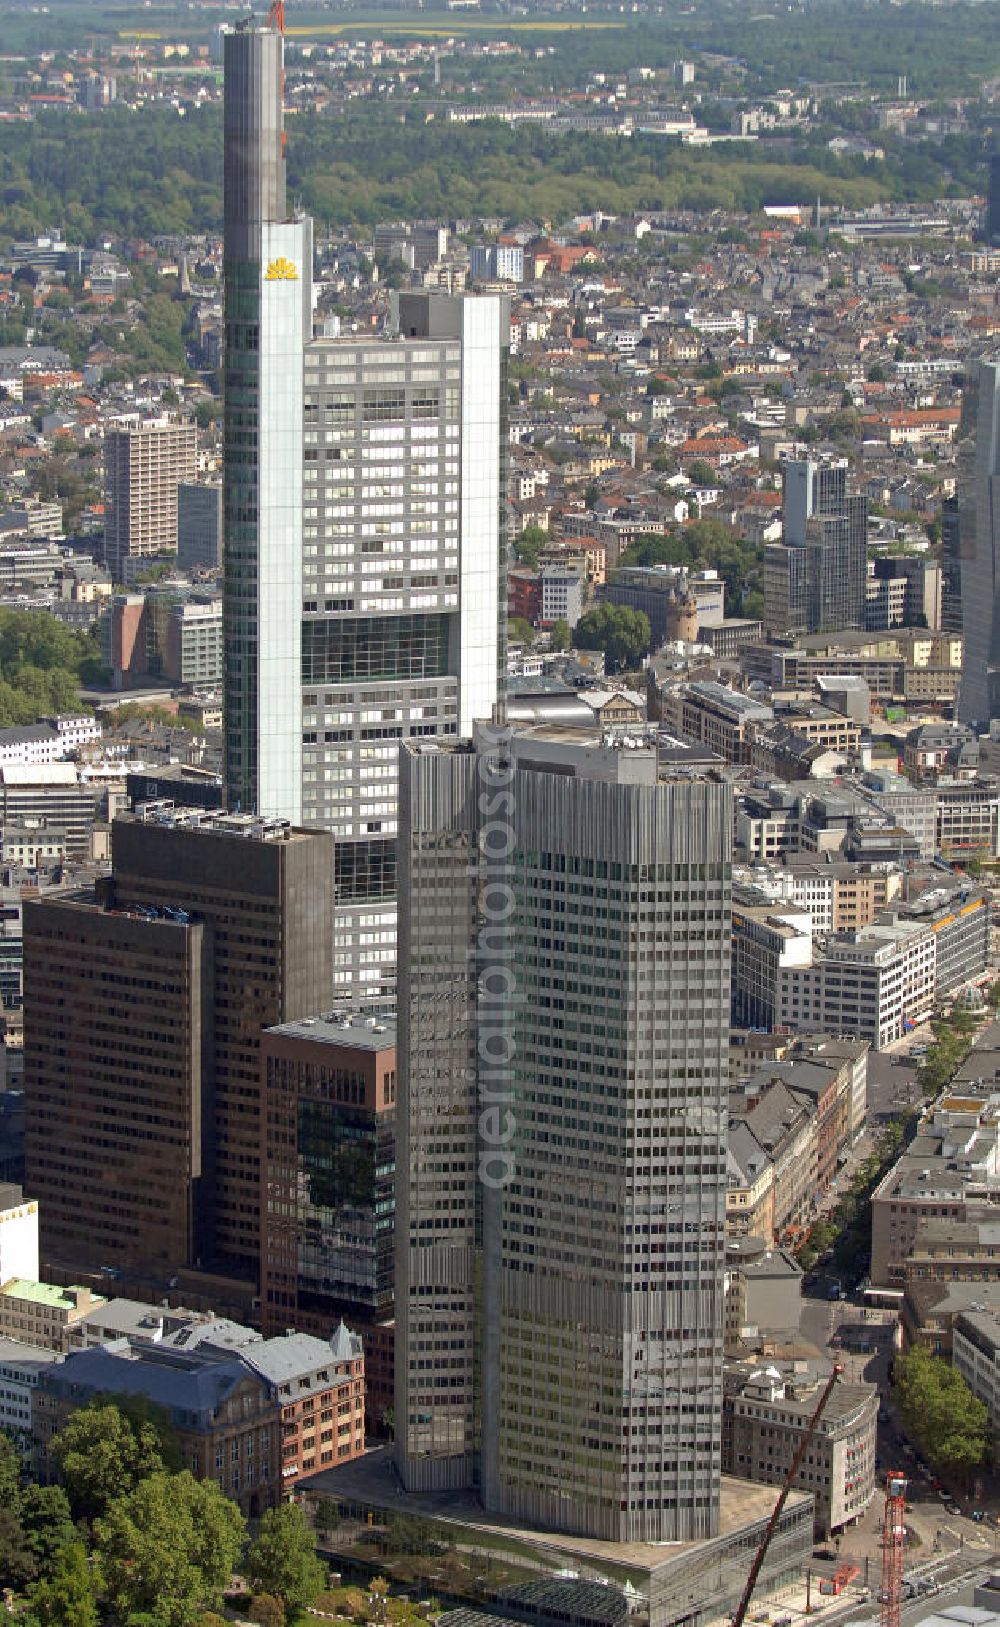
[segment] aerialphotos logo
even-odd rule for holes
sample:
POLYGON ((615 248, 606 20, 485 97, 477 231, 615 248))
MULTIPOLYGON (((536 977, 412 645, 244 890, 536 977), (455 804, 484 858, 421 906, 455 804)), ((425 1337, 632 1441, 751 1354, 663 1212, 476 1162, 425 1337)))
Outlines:
POLYGON ((280 257, 268 263, 265 274, 265 280, 271 281, 282 280, 298 280, 299 274, 296 265, 286 257, 280 257))

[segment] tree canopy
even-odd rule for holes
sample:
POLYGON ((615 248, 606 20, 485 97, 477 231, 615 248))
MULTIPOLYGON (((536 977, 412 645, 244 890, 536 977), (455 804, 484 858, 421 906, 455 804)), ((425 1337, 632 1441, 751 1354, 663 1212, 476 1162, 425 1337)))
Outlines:
POLYGON ((649 651, 651 639, 650 622, 645 613, 631 608, 602 602, 579 619, 572 639, 577 648, 605 651, 606 671, 612 673, 635 669, 649 651))
POLYGON ((963 1377, 948 1361, 930 1354, 919 1346, 894 1360, 894 1390, 904 1426, 908 1434, 919 1446, 929 1464, 935 1469, 948 1473, 969 1474, 979 1469, 988 1457, 991 1431, 988 1409, 973 1393, 963 1377))
POLYGON ((278 1598, 286 1608, 296 1608, 311 1605, 326 1581, 325 1567, 316 1555, 314 1534, 298 1504, 285 1504, 280 1507, 267 1510, 262 1518, 257 1538, 251 1543, 246 1562, 247 1577, 255 1591, 278 1598))
POLYGON ((45 611, 0 610, 0 727, 30 724, 47 715, 80 709, 80 682, 93 682, 101 672, 100 650, 95 634, 75 632, 45 611))
POLYGON ((242 1514, 213 1481, 197 1481, 187 1470, 175 1475, 158 1471, 139 1481, 131 1492, 114 1500, 95 1525, 95 1547, 104 1593, 115 1616, 125 1622, 138 1614, 151 1627, 194 1627, 206 1609, 218 1609, 245 1541, 246 1529, 242 1514))
POLYGON ((176 1444, 170 1441, 168 1428, 153 1419, 146 1409, 96 1401, 74 1411, 61 1432, 53 1438, 50 1449, 74 1516, 92 1522, 105 1514, 116 1500, 130 1495, 143 1480, 165 1470, 168 1458, 177 1461, 176 1444))

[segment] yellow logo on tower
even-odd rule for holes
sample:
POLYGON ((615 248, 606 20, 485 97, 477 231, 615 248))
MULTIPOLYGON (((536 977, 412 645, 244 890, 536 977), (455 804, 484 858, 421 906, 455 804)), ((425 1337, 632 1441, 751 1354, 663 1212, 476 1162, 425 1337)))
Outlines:
POLYGON ((279 257, 269 262, 266 269, 265 280, 272 281, 294 281, 299 279, 298 269, 292 261, 284 257, 279 257))

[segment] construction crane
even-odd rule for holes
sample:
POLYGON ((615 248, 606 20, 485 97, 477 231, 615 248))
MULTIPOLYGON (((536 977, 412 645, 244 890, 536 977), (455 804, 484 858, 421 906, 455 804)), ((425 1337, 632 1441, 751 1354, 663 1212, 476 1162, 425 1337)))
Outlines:
POLYGON ((904 1521, 907 1480, 899 1471, 889 1472, 886 1481, 882 1533, 880 1610, 880 1627, 900 1627, 905 1535, 904 1521))
MULTIPOLYGON (((772 1539, 797 1473, 835 1386, 844 1371, 840 1364, 834 1366, 797 1448, 750 1569, 745 1588, 736 1611, 731 1620, 731 1627, 742 1627, 772 1539)), ((899 1627, 898 1618, 895 1627, 899 1627)))

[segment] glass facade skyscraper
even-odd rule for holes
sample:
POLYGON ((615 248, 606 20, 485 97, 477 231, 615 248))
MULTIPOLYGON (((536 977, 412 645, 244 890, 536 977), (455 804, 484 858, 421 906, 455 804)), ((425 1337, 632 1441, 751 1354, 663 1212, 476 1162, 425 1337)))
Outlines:
POLYGON ((477 745, 404 747, 401 774, 400 1078, 397 1210, 397 1464, 406 1487, 478 1487, 485 1507, 513 1517, 612 1541, 684 1541, 714 1536, 718 1529, 722 1387, 722 1312, 732 796, 721 783, 659 777, 654 746, 580 743, 538 728, 495 748, 480 730, 477 745))
POLYGON ((770 631, 786 633, 811 633, 865 627, 865 587, 867 564, 867 501, 864 496, 847 494, 847 463, 821 464, 812 460, 790 460, 783 466, 783 543, 769 545, 765 551, 765 622, 770 631))
POLYGON ((226 760, 229 805, 330 828, 337 840, 333 1001, 342 1007, 391 1005, 395 992, 397 757, 400 738, 467 733, 476 717, 490 717, 497 695, 506 607, 504 564, 508 302, 501 296, 460 298, 418 293, 398 295, 384 333, 378 337, 312 338, 312 222, 286 220, 279 33, 240 22, 225 40, 226 223, 225 498, 226 760))
POLYGON ((963 646, 963 665, 958 708, 960 721, 985 727, 1000 714, 1000 452, 1000 361, 981 361, 971 366, 965 387, 959 433, 958 472, 958 540, 960 560, 963 646))

